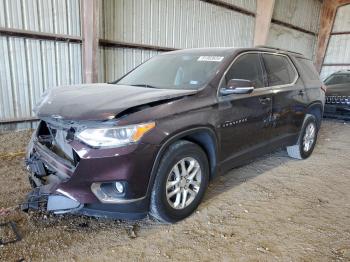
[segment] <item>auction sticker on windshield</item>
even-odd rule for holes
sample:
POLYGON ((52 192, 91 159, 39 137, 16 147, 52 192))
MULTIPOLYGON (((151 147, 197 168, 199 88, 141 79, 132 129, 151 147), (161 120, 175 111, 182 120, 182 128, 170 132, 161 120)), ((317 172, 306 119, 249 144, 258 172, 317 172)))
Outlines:
POLYGON ((203 61, 216 62, 220 62, 225 58, 221 56, 202 56, 200 57, 199 57, 197 61, 203 61))

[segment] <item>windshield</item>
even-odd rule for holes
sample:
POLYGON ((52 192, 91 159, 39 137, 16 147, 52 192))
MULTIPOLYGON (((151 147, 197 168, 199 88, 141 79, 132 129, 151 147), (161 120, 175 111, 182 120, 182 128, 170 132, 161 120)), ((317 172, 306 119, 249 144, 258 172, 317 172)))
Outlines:
POLYGON ((224 58, 223 56, 205 56, 189 54, 168 54, 164 55, 160 55, 152 58, 138 67, 115 84, 122 85, 142 86, 151 88, 172 89, 178 89, 195 90, 199 89, 213 77, 224 58))
POLYGON ((342 84, 349 83, 350 85, 350 74, 335 74, 329 77, 329 78, 325 80, 325 84, 328 85, 342 84))

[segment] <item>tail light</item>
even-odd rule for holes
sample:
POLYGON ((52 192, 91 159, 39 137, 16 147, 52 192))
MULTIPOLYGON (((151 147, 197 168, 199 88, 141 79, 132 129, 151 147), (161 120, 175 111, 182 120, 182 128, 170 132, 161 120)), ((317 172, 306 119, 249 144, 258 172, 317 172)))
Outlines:
POLYGON ((327 88, 325 85, 322 85, 321 88, 321 90, 325 92, 326 94, 327 88))

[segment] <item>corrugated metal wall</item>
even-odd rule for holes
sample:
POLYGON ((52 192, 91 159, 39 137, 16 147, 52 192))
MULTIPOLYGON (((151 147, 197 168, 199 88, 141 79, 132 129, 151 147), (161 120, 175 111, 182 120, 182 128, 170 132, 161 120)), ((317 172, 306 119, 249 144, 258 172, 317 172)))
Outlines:
POLYGON ((99 82, 102 82, 114 80, 128 72, 135 67, 155 55, 159 54, 160 52, 148 50, 133 49, 125 48, 100 48, 100 63, 99 82))
POLYGON ((275 0, 275 5, 273 15, 274 19, 288 23, 313 32, 318 32, 319 28, 319 16, 322 3, 318 0, 275 0))
POLYGON ((333 30, 333 32, 343 32, 350 31, 350 5, 347 5, 340 7, 337 12, 336 19, 334 23, 333 30))
POLYGON ((80 0, 0 0, 0 27, 12 28, 49 33, 63 34, 68 35, 80 36, 81 29, 80 22, 80 0))
MULTIPOLYGON (((273 19, 281 21, 317 34, 319 30, 319 16, 322 3, 318 0, 276 0, 273 15, 273 19)), ((317 39, 316 35, 309 34, 285 27, 284 25, 272 24, 268 39, 268 45, 276 47, 285 48, 293 51, 300 52, 310 58, 313 58, 317 39)))
MULTIPOLYGON (((158 46, 174 48, 184 48, 203 47, 226 46, 238 47, 239 46, 252 46, 253 42, 255 21, 254 17, 230 10, 197 0, 102 0, 101 5, 101 23, 100 34, 103 39, 158 46)), ((153 55, 157 54, 157 52, 142 51, 138 50, 114 48, 101 48, 100 55, 102 59, 110 61, 100 64, 105 67, 100 71, 100 81, 109 81, 119 77, 131 68, 153 55), (109 57, 119 58, 124 57, 121 61, 109 57)), ((255 0, 244 1, 232 0, 226 2, 239 3, 244 8, 252 10, 257 5, 255 0)))
MULTIPOLYGON (((77 43, 73 43, 6 36, 0 36, 0 55, 1 59, 0 68, 0 120, 28 118, 33 116, 32 109, 37 102, 44 90, 53 86, 82 83, 82 77, 81 44, 77 43)), ((80 0, 0 0, 0 27, 66 35, 81 36, 80 13, 80 0)), ((22 124, 24 128, 30 124, 22 124)), ((1 126, 2 130, 7 127, 1 126)))
MULTIPOLYGON (((199 0, 100 0, 100 39, 168 48, 186 48, 223 46, 236 47, 253 45, 255 17, 199 0)), ((0 65, 0 120, 27 118, 33 116, 31 111, 43 91, 49 87, 82 82, 82 44, 4 36, 0 36, 0 55, 3 59, 0 65)), ((0 27, 81 37, 81 0, 0 0, 0 27)), ((99 81, 104 82, 116 79, 159 52, 133 48, 99 47, 99 81)), ((321 4, 320 0, 276 0, 273 19, 288 23, 314 33, 318 33, 319 15, 321 4)), ((270 31, 268 44, 301 52, 309 57, 313 56, 316 39, 315 35, 302 32, 274 23, 270 31)), ((220 0, 223 2, 234 5, 254 13, 256 12, 256 0, 220 0)), ((331 54, 336 48, 336 43, 349 40, 333 38, 329 49, 331 54)), ((347 20, 350 14, 345 9, 337 15, 343 20, 347 20)), ((347 26, 340 22, 334 27, 342 31, 347 26)))
MULTIPOLYGON (((326 54, 324 61, 325 64, 350 64, 350 34, 337 34, 335 35, 331 35, 326 54)), ((341 7, 338 9, 332 32, 350 32, 350 5, 346 5, 341 7)), ((321 73, 321 78, 324 79, 334 72, 347 69, 350 70, 350 66, 339 66, 323 66, 321 73)))
POLYGON ((256 7, 257 5, 256 0, 220 0, 223 2, 237 6, 250 11, 255 13, 256 11, 256 7))
POLYGON ((268 41, 269 46, 277 47, 293 51, 302 53, 309 58, 313 58, 316 42, 316 37, 312 35, 308 34, 292 29, 279 25, 271 24, 268 41))

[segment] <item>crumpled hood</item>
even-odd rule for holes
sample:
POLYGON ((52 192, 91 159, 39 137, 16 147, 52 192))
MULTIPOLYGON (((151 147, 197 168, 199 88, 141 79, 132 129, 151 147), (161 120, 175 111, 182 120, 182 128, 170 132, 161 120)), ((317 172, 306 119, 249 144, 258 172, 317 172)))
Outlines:
POLYGON ((104 120, 109 119, 121 112, 129 108, 153 102, 175 98, 196 93, 198 91, 188 90, 181 90, 159 89, 120 85, 108 84, 86 84, 71 86, 59 87, 51 89, 44 95, 34 110, 39 118, 50 117, 69 120, 104 120))

